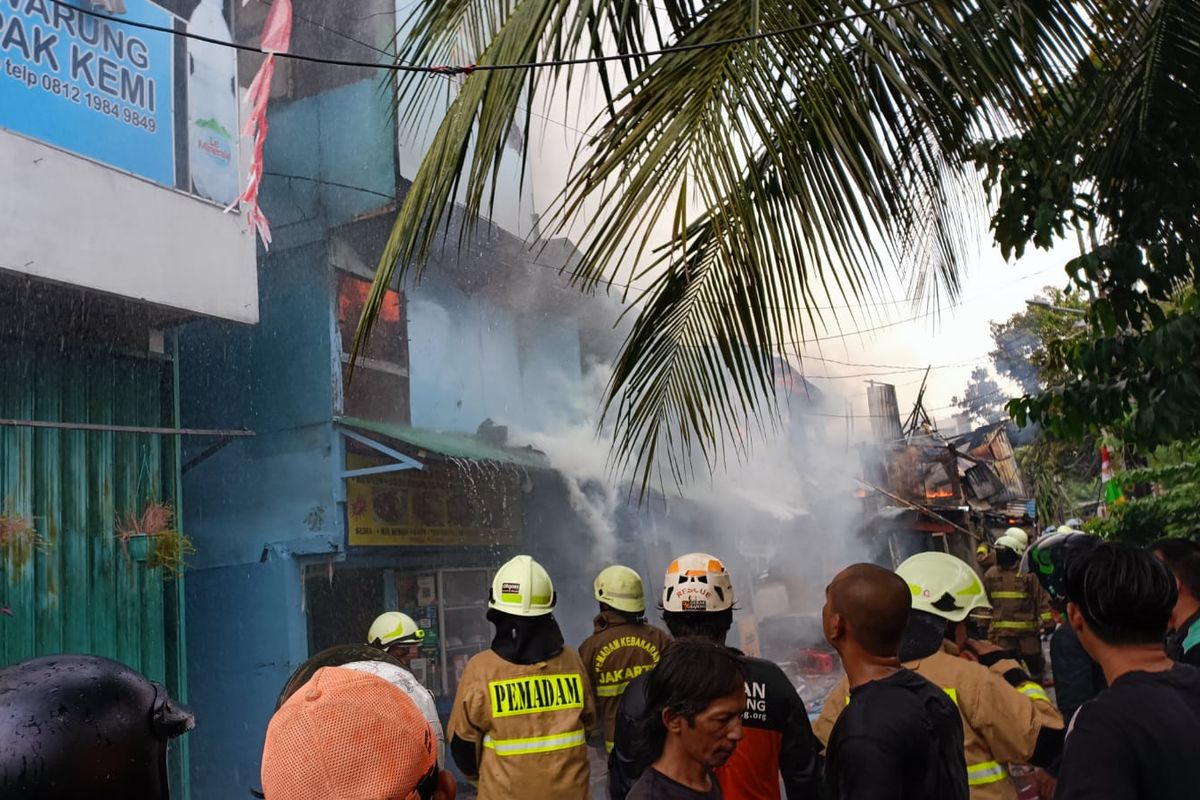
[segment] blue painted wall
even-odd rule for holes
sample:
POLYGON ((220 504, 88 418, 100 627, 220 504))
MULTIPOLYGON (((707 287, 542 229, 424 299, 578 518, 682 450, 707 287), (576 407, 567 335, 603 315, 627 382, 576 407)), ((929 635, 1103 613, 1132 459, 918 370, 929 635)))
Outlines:
POLYGON ((579 393, 581 369, 580 334, 575 320, 514 308, 510 299, 469 294, 448 280, 429 272, 426 281, 408 292, 412 423, 419 427, 473 433, 485 418, 531 430, 542 430, 550 423, 578 423, 583 420, 569 419, 576 411, 568 400, 579 393))

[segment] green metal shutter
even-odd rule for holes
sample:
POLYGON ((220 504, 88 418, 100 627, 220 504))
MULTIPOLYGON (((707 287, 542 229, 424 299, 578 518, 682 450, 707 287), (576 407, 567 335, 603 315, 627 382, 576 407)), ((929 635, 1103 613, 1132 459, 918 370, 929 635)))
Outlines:
MULTIPOLYGON (((41 429, 0 426, 0 499, 7 514, 32 519, 43 544, 33 548, 28 541, 11 540, 0 546, 0 665, 55 652, 93 653, 127 663, 180 695, 179 674, 168 674, 167 648, 172 648, 172 672, 178 672, 178 642, 170 641, 181 630, 175 582, 127 555, 114 535, 116 515, 139 514, 151 498, 174 504, 177 480, 174 438, 151 434, 41 429)), ((147 426, 174 426, 173 375, 170 361, 105 352, 0 342, 0 418, 147 426)))

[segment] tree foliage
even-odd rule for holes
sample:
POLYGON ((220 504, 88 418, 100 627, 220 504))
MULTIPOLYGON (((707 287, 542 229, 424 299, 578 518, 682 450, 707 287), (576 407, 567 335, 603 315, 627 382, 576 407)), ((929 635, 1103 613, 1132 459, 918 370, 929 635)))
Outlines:
POLYGON ((1200 538, 1200 446, 1193 442, 1190 447, 1183 448, 1186 454, 1185 460, 1179 460, 1179 456, 1155 459, 1156 465, 1120 473, 1115 477, 1123 486, 1150 485, 1153 491, 1112 508, 1107 516, 1089 523, 1089 530, 1104 536, 1143 545, 1163 536, 1200 538))
POLYGON ((1095 299, 1087 305, 1088 335, 1062 338, 1049 350, 1048 365, 1060 373, 1056 381, 1009 404, 1017 423, 1038 422, 1068 440, 1115 427, 1129 445, 1143 450, 1200 436, 1200 358, 1200 307, 1194 291, 1200 277, 1200 153, 1194 145, 1200 138, 1200 4, 1193 0, 1159 0, 1126 8, 1098 22, 1098 34, 1113 58, 1105 63, 1084 65, 1070 85, 1047 90, 1048 110, 1040 124, 1023 135, 982 147, 979 155, 988 172, 988 185, 999 197, 992 230, 1005 251, 1019 254, 1026 245, 1045 247, 1074 228, 1086 242, 1083 253, 1065 266, 1075 284, 1095 299))
MULTIPOLYGON (((823 329, 819 300, 828 295, 856 303, 875 298, 898 270, 915 298, 935 301, 940 293, 957 294, 963 255, 975 246, 971 223, 982 204, 968 167, 975 140, 1044 114, 1044 98, 1032 96, 1030 86, 1056 87, 1094 45, 1090 20, 1102 4, 1056 0, 919 0, 889 5, 823 0, 660 0, 651 5, 625 0, 419 0, 396 57, 405 63, 445 63, 458 60, 476 64, 455 93, 400 208, 359 328, 356 349, 365 339, 386 290, 396 279, 419 275, 460 192, 466 201, 460 238, 496 203, 495 180, 514 119, 531 113, 521 105, 550 91, 578 92, 582 81, 599 78, 608 104, 579 145, 571 175, 545 219, 544 231, 577 237, 584 257, 569 268, 572 279, 585 291, 610 284, 622 274, 649 280, 648 288, 634 299, 635 320, 608 387, 606 412, 615 426, 614 465, 635 468, 643 488, 663 470, 681 481, 698 460, 712 468, 778 409, 772 379, 776 355, 799 356, 802 341, 823 329), (500 66, 581 56, 621 55, 620 69, 563 63, 545 68, 493 69, 500 66)), ((401 120, 413 125, 428 119, 439 84, 412 73, 400 79, 401 120)))

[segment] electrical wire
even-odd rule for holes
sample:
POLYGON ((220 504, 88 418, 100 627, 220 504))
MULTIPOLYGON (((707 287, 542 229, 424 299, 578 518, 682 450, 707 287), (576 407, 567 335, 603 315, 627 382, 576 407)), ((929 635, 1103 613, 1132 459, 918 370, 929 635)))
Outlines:
POLYGON ((677 53, 743 44, 818 28, 827 27, 910 7, 929 4, 935 0, 907 0, 876 8, 788 27, 709 42, 676 45, 652 50, 564 59, 502 64, 442 65, 414 65, 399 63, 384 64, 322 57, 297 53, 269 51, 257 47, 218 39, 194 33, 118 17, 83 8, 61 0, 49 0, 52 4, 88 16, 128 27, 157 32, 241 51, 298 61, 338 66, 416 73, 449 75, 470 74, 476 71, 497 71, 553 68, 634 60, 677 53))

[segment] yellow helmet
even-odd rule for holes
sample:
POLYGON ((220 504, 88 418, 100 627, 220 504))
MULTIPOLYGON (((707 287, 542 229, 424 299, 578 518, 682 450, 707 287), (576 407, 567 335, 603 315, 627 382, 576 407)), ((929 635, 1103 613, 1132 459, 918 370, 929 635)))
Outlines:
POLYGON ((416 644, 424 639, 425 631, 419 628, 414 620, 406 614, 392 611, 384 613, 377 617, 370 627, 367 639, 368 644, 378 647, 385 647, 395 644, 416 644))
POLYGON ((635 614, 643 613, 645 608, 643 584, 637 572, 626 566, 614 565, 606 568, 597 575, 594 584, 594 592, 596 600, 617 610, 635 614))
POLYGON ((934 552, 924 552, 913 556, 904 561, 895 571, 909 586, 912 596, 912 608, 938 616, 953 622, 963 621, 974 609, 991 608, 985 589, 977 573, 963 561, 946 553, 934 552))
POLYGON ((493 581, 488 607, 516 616, 531 617, 543 616, 552 612, 556 603, 556 597, 551 579, 545 569, 529 555, 518 555, 499 568, 493 581))

